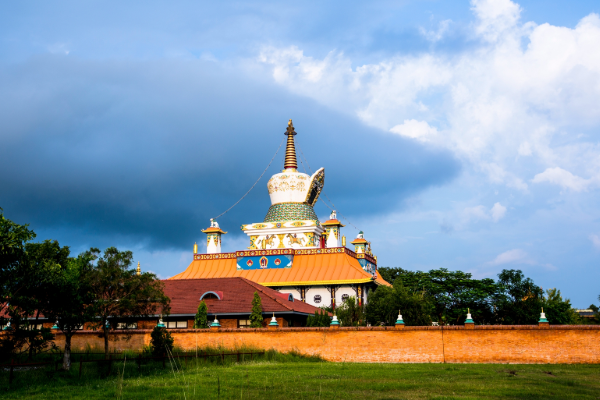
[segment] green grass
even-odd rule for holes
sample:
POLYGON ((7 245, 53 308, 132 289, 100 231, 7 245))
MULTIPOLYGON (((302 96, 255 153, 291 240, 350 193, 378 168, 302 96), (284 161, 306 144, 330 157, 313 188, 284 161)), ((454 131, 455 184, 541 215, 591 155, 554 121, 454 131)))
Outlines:
POLYGON ((223 365, 217 356, 209 362, 196 360, 176 365, 167 361, 167 368, 163 369, 162 362, 146 363, 140 372, 136 363, 114 364, 109 375, 107 368, 91 363, 85 365, 82 378, 78 378, 78 364, 74 363, 72 370, 55 372, 50 368, 15 372, 13 385, 8 388, 8 371, 0 371, 0 397, 4 399, 23 398, 31 399, 70 398, 103 399, 109 398, 130 399, 344 399, 440 399, 512 398, 516 399, 579 398, 600 399, 600 365, 561 365, 449 364, 378 364, 330 363, 314 358, 305 358, 298 354, 283 354, 271 351, 257 361, 236 363, 234 356, 223 365))

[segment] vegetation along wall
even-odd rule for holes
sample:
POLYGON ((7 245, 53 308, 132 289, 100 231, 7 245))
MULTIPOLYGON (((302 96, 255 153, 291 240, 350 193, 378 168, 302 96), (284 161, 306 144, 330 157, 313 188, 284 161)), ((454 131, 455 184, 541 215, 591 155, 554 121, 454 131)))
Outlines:
MULTIPOLYGON (((389 327, 357 328, 300 328, 258 329, 182 330, 171 330, 176 346, 185 349, 192 349, 210 346, 223 346, 230 349, 244 345, 262 349, 275 349, 283 352, 295 350, 305 354, 317 354, 329 361, 342 362, 455 363, 600 363, 600 326, 536 326, 475 326, 472 330, 460 326, 442 327, 407 327, 400 329, 389 327)), ((126 334, 116 334, 111 342, 111 348, 138 350, 149 344, 151 330, 133 330, 126 334)), ((81 331, 73 337, 73 348, 83 348, 87 345, 103 347, 103 340, 94 331, 81 331)), ((59 346, 64 342, 64 337, 59 332, 56 339, 59 346)))

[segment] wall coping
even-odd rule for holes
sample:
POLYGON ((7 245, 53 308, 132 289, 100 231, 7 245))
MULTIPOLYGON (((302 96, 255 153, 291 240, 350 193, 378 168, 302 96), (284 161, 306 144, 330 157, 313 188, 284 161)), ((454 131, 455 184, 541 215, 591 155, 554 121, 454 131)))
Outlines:
MULTIPOLYGON (((246 332, 250 333, 261 332, 308 332, 313 331, 332 332, 333 330, 328 327, 280 327, 274 330, 265 328, 220 328, 216 330, 206 329, 170 329, 169 333, 188 333, 192 332, 205 333, 246 332)), ((483 330, 487 331, 494 330, 586 330, 600 331, 600 325, 551 325, 547 327, 541 327, 538 325, 475 325, 474 328, 468 330, 483 330)), ((446 331, 465 330, 464 326, 458 325, 456 326, 406 326, 401 330, 396 329, 395 326, 375 327, 339 327, 335 332, 352 331, 391 331, 400 333, 408 331, 421 331, 442 330, 446 331)), ((120 334, 125 335, 147 333, 151 333, 153 329, 129 329, 125 330, 111 330, 109 334, 120 334)), ((74 335, 102 335, 102 330, 79 330, 74 335)), ((52 332, 57 335, 63 335, 62 331, 52 332)))

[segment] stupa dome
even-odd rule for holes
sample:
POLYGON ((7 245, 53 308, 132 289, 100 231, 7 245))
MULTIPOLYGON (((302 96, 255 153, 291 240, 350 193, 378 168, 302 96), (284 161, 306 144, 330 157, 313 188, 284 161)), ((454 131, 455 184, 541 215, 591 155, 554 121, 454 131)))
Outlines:
POLYGON ((267 185, 268 190, 271 202, 271 206, 265 218, 264 222, 278 222, 300 220, 318 220, 313 208, 324 185, 324 169, 322 168, 317 171, 311 176, 305 173, 298 172, 294 140, 295 132, 291 119, 290 119, 286 133, 288 137, 283 171, 272 176, 267 185))

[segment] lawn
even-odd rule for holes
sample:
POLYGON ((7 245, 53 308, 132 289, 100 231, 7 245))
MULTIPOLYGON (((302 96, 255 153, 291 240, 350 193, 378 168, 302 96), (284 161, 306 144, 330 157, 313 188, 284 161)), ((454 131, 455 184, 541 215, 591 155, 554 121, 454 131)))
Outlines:
POLYGON ((209 363, 193 359, 187 364, 176 365, 168 360, 164 369, 161 362, 146 364, 140 371, 135 363, 114 364, 109 375, 107 368, 93 364, 84 367, 82 378, 78 377, 78 365, 74 364, 71 372, 57 371, 48 367, 35 370, 15 370, 12 386, 8 387, 8 371, 0 371, 0 396, 4 399, 22 398, 33 399, 70 398, 102 399, 111 398, 134 399, 390 399, 440 399, 513 398, 517 399, 578 398, 600 399, 600 365, 520 365, 412 364, 379 364, 331 363, 294 356, 271 355, 258 360, 238 363, 231 360, 220 366, 218 360, 209 363))

